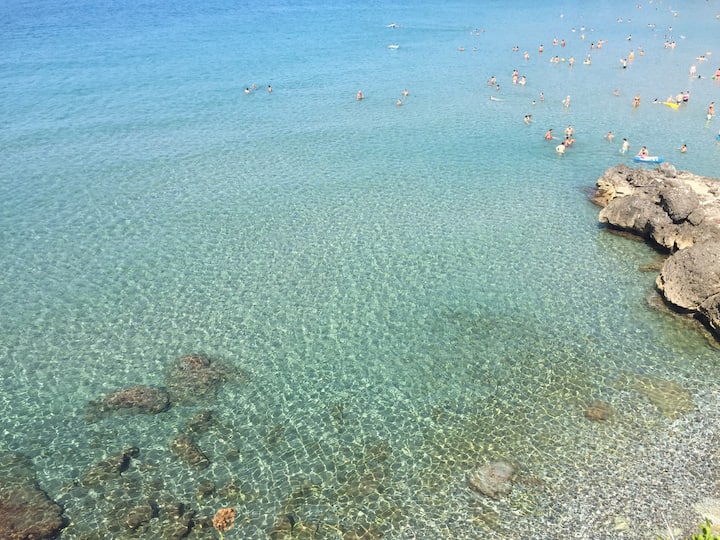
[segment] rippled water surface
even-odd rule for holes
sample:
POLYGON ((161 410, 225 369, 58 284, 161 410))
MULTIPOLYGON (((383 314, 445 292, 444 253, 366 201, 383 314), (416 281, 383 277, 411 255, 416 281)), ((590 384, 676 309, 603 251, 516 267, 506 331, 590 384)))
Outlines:
MULTIPOLYGON (((505 2, 338 3, 294 2, 124 3, 96 0, 31 3, 12 0, 0 25, 1 122, 0 223, 2 317, 0 321, 0 449, 30 456, 41 487, 62 504, 71 523, 62 538, 91 538, 95 530, 134 537, 121 523, 124 510, 142 501, 181 502, 207 518, 223 505, 237 507, 238 522, 227 538, 283 538, 293 515, 297 537, 475 538, 509 531, 511 515, 543 519, 543 487, 576 470, 611 461, 618 445, 667 427, 671 419, 644 388, 674 381, 690 392, 716 382, 718 354, 698 330, 649 306, 655 273, 640 270, 657 259, 651 248, 601 230, 585 190, 609 167, 632 159, 618 152, 623 136, 685 170, 719 176, 718 119, 705 120, 706 105, 719 97, 715 71, 718 2, 698 2, 675 13, 666 3, 607 2, 589 12, 574 3, 507 6, 505 2), (167 387, 174 360, 191 353, 203 353, 223 372, 222 383, 208 394, 177 396, 167 411, 156 414, 94 413, 92 403, 113 391, 135 385, 167 387), (519 462, 523 476, 504 510, 480 504, 465 483, 469 471, 499 456, 519 462), (140 450, 123 476, 92 487, 82 480, 89 466, 130 447, 140 450), (209 468, 194 468, 170 449, 183 430, 209 459, 209 468), (582 413, 593 400, 605 400, 622 412, 609 428, 591 426, 582 413), (559 136, 571 124, 578 142, 561 157, 542 136, 549 127, 559 136), (651 101, 688 89, 692 100, 677 111, 651 101), (189 427, 200 411, 212 411, 202 429, 189 427), (513 68, 528 78, 525 86, 511 84, 513 68), (636 59, 623 71, 619 61, 632 50, 636 59), (692 63, 702 78, 688 79, 692 63), (501 89, 485 86, 494 74, 501 89)), ((191 534, 212 538, 208 526, 191 534)))

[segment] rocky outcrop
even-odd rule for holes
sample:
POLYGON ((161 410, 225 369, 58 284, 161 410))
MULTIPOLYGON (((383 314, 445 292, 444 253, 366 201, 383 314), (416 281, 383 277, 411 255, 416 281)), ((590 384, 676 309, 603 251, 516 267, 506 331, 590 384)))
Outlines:
POLYGON ((708 326, 716 338, 720 339, 720 179, 699 176, 685 171, 677 171, 671 164, 661 164, 656 170, 634 169, 621 165, 609 168, 598 181, 593 201, 603 207, 599 216, 600 222, 614 228, 640 235, 657 246, 670 252, 656 280, 657 288, 667 303, 677 310, 694 314, 708 326))

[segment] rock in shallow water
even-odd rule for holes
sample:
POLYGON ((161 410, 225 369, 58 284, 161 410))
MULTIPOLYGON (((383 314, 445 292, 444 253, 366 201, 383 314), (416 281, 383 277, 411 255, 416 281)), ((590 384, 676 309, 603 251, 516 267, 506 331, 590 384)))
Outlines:
POLYGON ((82 485, 100 485, 110 479, 118 477, 129 467, 131 458, 136 458, 139 454, 139 449, 136 447, 129 447, 121 452, 95 464, 88 468, 81 479, 82 485))
POLYGON ((165 389, 140 385, 137 385, 115 391, 89 404, 88 415, 91 420, 93 417, 103 413, 122 410, 133 412, 151 414, 156 414, 164 411, 168 409, 170 405, 169 396, 165 389))
POLYGON ((139 505, 130 509, 126 515, 125 519, 125 523, 127 527, 134 530, 145 526, 156 514, 156 512, 152 505, 145 503, 146 504, 139 505))
POLYGON ((468 481, 470 487, 480 493, 493 498, 497 498, 510 492, 512 488, 512 480, 516 472, 516 466, 507 460, 497 460, 499 461, 490 462, 482 466, 470 474, 468 481))
POLYGON ((679 172, 669 164, 664 164, 656 170, 634 169, 621 165, 610 168, 597 181, 597 188, 592 201, 603 207, 598 220, 614 228, 634 233, 669 251, 671 255, 665 262, 655 284, 665 300, 676 309, 693 313, 720 339, 720 179, 704 177, 684 171, 679 172))
POLYGON ((178 358, 172 363, 168 369, 166 378, 168 390, 172 396, 174 402, 193 403, 213 394, 221 384, 229 380, 231 376, 229 369, 205 355, 201 354, 189 354, 178 358))
POLYGON ((11 453, 0 453, 0 538, 12 540, 41 540, 55 538, 64 525, 61 507, 49 498, 47 494, 38 486, 36 482, 31 460, 19 454, 11 453))
POLYGON ((609 419, 612 415, 613 412, 611 406, 607 402, 601 401, 595 401, 586 408, 584 414, 586 418, 592 421, 603 421, 609 419))
POLYGON ((663 415, 670 419, 677 419, 683 414, 694 410, 694 405, 690 392, 680 384, 676 382, 649 376, 632 375, 627 377, 627 381, 622 381, 630 388, 642 394, 654 405, 658 408, 663 415))
POLYGON ((191 437, 184 433, 180 433, 171 443, 170 448, 172 452, 185 462, 199 469, 205 469, 210 465, 210 461, 193 440, 191 437))

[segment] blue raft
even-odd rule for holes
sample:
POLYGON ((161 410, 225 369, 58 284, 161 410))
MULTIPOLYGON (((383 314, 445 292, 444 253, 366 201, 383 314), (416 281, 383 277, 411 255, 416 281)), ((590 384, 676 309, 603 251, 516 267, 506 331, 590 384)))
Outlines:
POLYGON ((656 163, 661 163, 665 160, 662 157, 658 156, 643 156, 637 155, 633 158, 635 162, 656 163))

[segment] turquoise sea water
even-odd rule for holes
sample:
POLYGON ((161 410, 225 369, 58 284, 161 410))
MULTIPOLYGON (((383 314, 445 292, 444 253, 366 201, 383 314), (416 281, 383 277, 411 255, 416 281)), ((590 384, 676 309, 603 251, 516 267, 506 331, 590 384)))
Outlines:
POLYGON ((451 538, 504 537, 515 519, 546 519, 541 498, 527 481, 505 510, 478 509, 466 488, 467 473, 487 460, 506 457, 520 462, 526 476, 552 483, 573 467, 611 460, 611 440, 586 446, 585 404, 605 398, 625 412, 609 429, 616 441, 638 440, 671 424, 658 412, 652 420, 633 418, 645 399, 621 385, 628 377, 645 376, 680 382, 690 390, 719 382, 711 370, 720 357, 700 334, 647 306, 655 275, 638 269, 655 258, 651 248, 602 231, 585 192, 608 167, 632 159, 619 153, 622 136, 683 169, 716 177, 720 171, 719 119, 705 120, 706 105, 720 97, 720 83, 710 79, 720 62, 717 44, 719 2, 690 1, 678 9, 666 3, 605 2, 587 9, 573 1, 541 6, 533 2, 286 2, 125 3, 99 0, 34 2, 9 1, 0 20, 0 145, 0 246, 2 250, 0 341, 0 449, 31 456, 41 487, 62 504, 71 523, 62 538, 89 538, 93 531, 112 530, 112 513, 134 501, 177 500, 210 517, 221 506, 236 506, 239 522, 227 538, 265 538, 288 511, 320 539, 371 530, 388 538, 451 538), (164 386, 166 369, 176 357, 201 351, 241 374, 208 400, 155 415, 112 415, 88 422, 86 404, 113 390, 137 384, 164 386), (82 491, 72 486, 87 467, 132 445, 141 451, 128 473, 137 483, 82 491), (167 448, 189 418, 211 408, 214 420, 197 442, 213 463, 201 472, 179 461, 167 448), (561 157, 542 136, 549 127, 560 136, 571 123, 578 142, 561 157), (690 89, 691 101, 676 111, 651 102, 690 89), (196 486, 204 480, 216 483, 216 493, 198 499, 196 486), (554 54, 577 59, 574 67, 548 62, 554 54), (514 68, 527 77, 527 86, 511 84, 514 68), (624 71, 619 63, 632 49, 636 60, 624 71), (495 74, 500 91, 484 84, 495 74), (702 79, 687 77, 693 63, 702 79))

